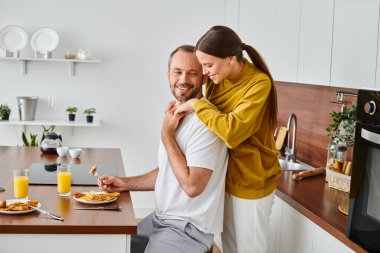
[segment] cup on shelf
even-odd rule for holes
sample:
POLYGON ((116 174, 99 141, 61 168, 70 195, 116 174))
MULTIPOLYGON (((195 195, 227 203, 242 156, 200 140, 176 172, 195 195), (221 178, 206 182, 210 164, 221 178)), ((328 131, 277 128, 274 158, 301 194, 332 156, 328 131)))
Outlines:
POLYGON ((69 149, 70 156, 75 159, 80 157, 81 153, 82 153, 82 149, 78 148, 71 148, 73 149, 69 149))
POLYGON ((64 56, 65 59, 74 59, 76 58, 76 54, 72 52, 70 48, 68 48, 64 56))
POLYGON ((14 187, 14 197, 18 199, 26 199, 28 198, 29 182, 29 173, 28 169, 15 169, 14 171, 13 169, 14 187))

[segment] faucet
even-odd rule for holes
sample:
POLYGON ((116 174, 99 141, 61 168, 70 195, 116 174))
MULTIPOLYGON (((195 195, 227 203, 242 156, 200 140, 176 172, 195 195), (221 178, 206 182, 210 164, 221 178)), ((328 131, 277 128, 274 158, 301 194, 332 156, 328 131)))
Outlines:
POLYGON ((296 138, 297 120, 296 115, 292 113, 289 117, 288 119, 287 128, 287 145, 285 149, 286 161, 289 161, 296 162, 296 138), (292 130, 292 144, 290 149, 290 137, 289 132, 290 134, 290 128, 292 123, 293 123, 292 130))

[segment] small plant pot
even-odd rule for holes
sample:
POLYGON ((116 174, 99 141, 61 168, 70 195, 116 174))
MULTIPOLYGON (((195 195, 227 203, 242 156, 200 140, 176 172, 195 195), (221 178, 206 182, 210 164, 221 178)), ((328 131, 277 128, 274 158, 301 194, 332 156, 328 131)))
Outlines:
POLYGON ((86 115, 87 123, 92 123, 93 121, 94 116, 90 115, 88 115, 87 117, 86 115))
POLYGON ((73 114, 68 114, 69 120, 70 121, 75 121, 75 116, 77 115, 73 114))
POLYGON ((6 113, 2 115, 4 116, 0 119, 3 121, 5 120, 9 120, 9 118, 10 114, 6 113))

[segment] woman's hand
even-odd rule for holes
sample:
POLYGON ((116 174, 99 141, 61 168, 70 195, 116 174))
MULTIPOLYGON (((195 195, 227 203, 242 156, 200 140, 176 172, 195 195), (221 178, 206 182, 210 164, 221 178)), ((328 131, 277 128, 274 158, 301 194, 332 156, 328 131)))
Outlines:
POLYGON ((180 114, 185 113, 186 115, 194 111, 194 109, 193 108, 196 102, 200 100, 199 99, 193 98, 194 99, 190 99, 184 103, 177 105, 174 114, 180 114))

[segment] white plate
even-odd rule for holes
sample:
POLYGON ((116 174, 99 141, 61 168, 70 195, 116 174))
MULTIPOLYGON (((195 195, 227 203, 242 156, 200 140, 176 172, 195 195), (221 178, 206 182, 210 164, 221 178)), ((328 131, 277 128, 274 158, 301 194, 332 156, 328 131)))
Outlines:
MULTIPOLYGON (((31 210, 19 211, 10 211, 0 210, 0 213, 5 214, 9 214, 13 215, 29 213, 35 211, 35 209, 29 209, 31 210)), ((26 203, 27 201, 28 200, 11 199, 7 200, 6 199, 7 204, 10 204, 16 202, 21 202, 26 203)), ((37 207, 40 208, 41 206, 41 202, 40 204, 39 202, 37 207)))
POLYGON ((9 25, 11 26, 7 26, 0 31, 0 47, 5 51, 11 52, 14 53, 18 51, 21 51, 26 45, 28 41, 28 37, 26 32, 22 27, 15 25, 9 25))
MULTIPOLYGON (((73 195, 73 198, 77 201, 81 203, 88 204, 105 204, 113 202, 117 200, 117 198, 109 200, 103 201, 89 201, 81 199, 75 198, 73 195)), ((82 194, 101 194, 106 192, 82 192, 82 194)))
POLYGON ((44 27, 39 29, 34 32, 31 38, 31 47, 36 51, 40 53, 45 54, 48 52, 52 52, 57 46, 59 41, 59 37, 57 33, 54 29, 48 27, 44 27))

